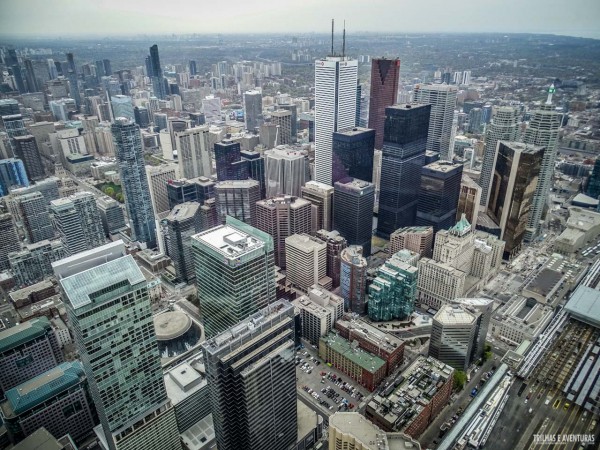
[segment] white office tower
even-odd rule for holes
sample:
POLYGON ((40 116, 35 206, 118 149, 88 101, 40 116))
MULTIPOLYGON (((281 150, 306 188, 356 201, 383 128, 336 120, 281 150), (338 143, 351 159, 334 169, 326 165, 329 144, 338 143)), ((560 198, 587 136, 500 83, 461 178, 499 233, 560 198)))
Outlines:
POLYGON ((315 61, 315 177, 316 181, 332 186, 332 136, 334 132, 355 126, 356 118, 356 100, 358 61, 347 56, 330 56, 315 61))
POLYGON ((265 163, 265 171, 266 193, 267 198, 275 197, 279 195, 289 195, 297 197, 301 197, 301 189, 304 185, 306 181, 306 161, 304 153, 285 146, 280 146, 271 150, 264 151, 265 163))
POLYGON ((431 104, 431 110, 427 143, 426 150, 440 153, 440 159, 452 161, 453 155, 453 147, 451 146, 454 115, 454 111, 457 99, 457 86, 441 84, 429 85, 416 85, 414 92, 414 102, 422 104, 431 104))
POLYGON ((518 140, 519 128, 518 126, 519 114, 517 109, 512 107, 493 107, 492 118, 491 122, 486 128, 484 153, 479 184, 482 188, 482 192, 480 202, 480 206, 487 207, 492 174, 496 158, 497 146, 498 141, 502 140, 514 142, 518 140))
POLYGON ((127 255, 122 240, 76 255, 51 264, 59 282, 78 350, 86 375, 91 397, 96 408, 100 423, 95 429, 103 448, 111 450, 181 450, 181 444, 174 410, 166 394, 160 357, 155 335, 147 281, 131 255, 127 255))
POLYGON ((201 176, 210 177, 212 168, 209 138, 209 126, 199 126, 175 133, 175 137, 177 144, 179 170, 182 177, 189 179, 196 178, 201 176))
POLYGON ((179 179, 178 166, 174 164, 164 164, 157 166, 147 166, 145 167, 151 199, 156 217, 164 218, 163 214, 170 212, 167 188, 168 181, 179 179))
POLYGON ((548 202, 548 196, 552 185, 552 181, 557 150, 558 136, 561 123, 561 115, 554 108, 552 104, 552 96, 555 90, 554 85, 549 88, 547 102, 534 112, 524 137, 524 143, 545 147, 541 170, 531 206, 530 213, 524 237, 525 242, 531 242, 538 234, 542 223, 545 217, 543 215, 545 206, 548 202))
POLYGON ((295 234, 285 239, 287 280, 291 285, 305 292, 313 285, 319 285, 327 289, 331 289, 331 278, 327 277, 326 273, 327 265, 327 246, 325 242, 304 232, 303 234, 295 234))

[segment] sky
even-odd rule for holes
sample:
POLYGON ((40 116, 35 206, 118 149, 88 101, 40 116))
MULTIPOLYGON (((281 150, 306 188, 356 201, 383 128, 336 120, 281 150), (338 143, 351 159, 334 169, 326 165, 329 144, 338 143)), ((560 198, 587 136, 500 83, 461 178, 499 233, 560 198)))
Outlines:
POLYGON ((0 36, 33 37, 113 36, 146 34, 277 33, 329 33, 330 19, 334 17, 339 25, 345 20, 347 33, 368 31, 401 33, 436 32, 454 32, 549 33, 600 39, 600 0, 349 0, 73 0, 0 0, 0 36))

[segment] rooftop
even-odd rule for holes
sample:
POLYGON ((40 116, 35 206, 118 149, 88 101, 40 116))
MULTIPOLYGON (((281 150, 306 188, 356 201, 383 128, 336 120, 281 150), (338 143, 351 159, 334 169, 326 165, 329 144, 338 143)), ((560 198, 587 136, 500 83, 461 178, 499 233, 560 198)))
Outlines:
POLYGON ((230 225, 223 225, 192 236, 192 239, 210 248, 230 260, 238 258, 255 250, 264 247, 265 243, 256 237, 243 232, 243 231, 230 225))
POLYGON ((130 254, 122 257, 91 268, 59 280, 68 300, 74 309, 77 309, 92 303, 92 297, 99 294, 104 289, 110 286, 113 286, 120 282, 125 282, 132 286, 142 283, 146 283, 146 279, 130 254))
POLYGON ((6 400, 1 406, 5 417, 12 417, 20 414, 44 402, 62 392, 80 383, 83 377, 85 376, 82 364, 78 361, 62 363, 53 369, 49 370, 38 376, 5 392, 6 400))
POLYGON ((45 334, 51 329, 51 325, 49 321, 46 317, 42 317, 25 322, 0 332, 0 354, 19 346, 45 334))
POLYGON ((330 426, 338 430, 342 433, 350 435, 354 437, 362 443, 362 448, 374 450, 388 450, 388 446, 386 433, 357 412, 337 412, 329 418, 330 426))
POLYGON ((600 291, 586 286, 581 285, 575 290, 570 299, 565 306, 565 310, 573 317, 586 323, 588 323, 600 329, 600 291))
POLYGON ((350 331, 350 340, 357 335, 379 347, 391 352, 405 343, 402 340, 391 334, 386 333, 364 321, 359 319, 353 319, 347 314, 344 318, 340 319, 336 322, 336 327, 339 326, 346 328, 350 331))
POLYGON ((304 233, 302 234, 295 234, 286 238, 285 241, 286 246, 291 245, 297 248, 301 248, 302 250, 309 251, 318 250, 326 246, 326 243, 319 239, 304 233))
POLYGON ((348 190, 356 192, 363 192, 367 191, 368 192, 374 190, 374 185, 369 182, 355 178, 348 177, 335 182, 334 187, 339 189, 348 190))
POLYGON ((393 232, 391 236, 406 234, 420 234, 424 235, 433 234, 433 227, 429 226, 408 226, 410 227, 401 228, 393 232))
POLYGON ((202 353, 195 355, 170 369, 164 371, 164 381, 167 394, 173 405, 177 405, 179 402, 183 401, 201 389, 207 386, 207 382, 205 376, 205 370, 202 353))
POLYGON ((434 321, 440 322, 444 325, 468 325, 472 324, 476 321, 476 317, 458 305, 444 304, 434 316, 434 321))
POLYGON ((303 187, 307 189, 313 191, 327 192, 331 192, 333 191, 333 187, 329 185, 320 182, 314 181, 308 181, 303 187))
POLYGON ((391 106, 387 106, 386 109, 390 108, 398 110, 406 110, 422 108, 429 106, 425 104, 413 103, 412 104, 404 103, 402 104, 396 104, 391 106))
POLYGON ((42 290, 54 288, 54 286, 52 282, 48 280, 44 280, 37 283, 15 291, 10 292, 9 296, 13 302, 27 299, 32 293, 41 291, 42 290))
POLYGON ((366 133, 374 133, 373 129, 356 126, 351 128, 340 130, 339 130, 333 134, 335 134, 347 136, 355 136, 360 135, 366 133))
POLYGON ((331 314, 331 310, 314 302, 308 297, 306 295, 302 295, 296 299, 291 302, 296 309, 301 309, 306 311, 317 317, 322 318, 326 317, 327 315, 331 314))
POLYGON ((259 186, 259 182, 252 179, 246 180, 231 180, 221 181, 215 184, 215 188, 225 189, 240 188, 248 188, 256 186, 259 186))
POLYGON ((451 162, 439 160, 424 166, 424 169, 428 169, 430 171, 440 172, 445 173, 457 171, 463 167, 461 164, 455 164, 451 162))
POLYGON ((367 267, 367 262, 366 258, 362 254, 362 246, 349 246, 342 250, 340 254, 341 261, 349 262, 355 266, 362 267, 367 267))
POLYGON ((165 220, 170 221, 181 221, 193 218, 197 214, 200 207, 200 204, 196 202, 185 202, 175 206, 165 220))
POLYGON ((535 293, 545 297, 549 295, 557 284, 563 279, 563 274, 558 271, 550 269, 546 267, 536 274, 536 276, 526 285, 524 289, 535 293))
POLYGON ((206 450, 212 448, 215 438, 215 432, 212 414, 210 414, 192 426, 187 430, 181 434, 181 438, 186 448, 190 450, 206 450))
POLYGON ((169 311, 154 316, 153 321, 157 340, 171 340, 181 336, 187 332, 192 325, 192 321, 188 315, 181 311, 169 311))
POLYGON ((13 450, 63 450, 64 446, 45 429, 43 426, 13 447, 13 450))
POLYGON ((327 336, 320 338, 325 342, 327 346, 331 348, 338 353, 342 355, 368 372, 374 373, 385 366, 386 362, 382 359, 357 347, 347 340, 338 335, 330 332, 327 336))

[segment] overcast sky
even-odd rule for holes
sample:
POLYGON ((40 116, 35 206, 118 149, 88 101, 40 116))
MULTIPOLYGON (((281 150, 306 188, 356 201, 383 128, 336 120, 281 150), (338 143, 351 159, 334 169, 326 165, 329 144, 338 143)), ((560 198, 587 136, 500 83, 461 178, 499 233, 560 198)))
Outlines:
POLYGON ((63 0, 0 0, 0 35, 25 37, 90 35, 101 36, 141 34, 190 33, 236 33, 284 32, 297 33, 311 32, 328 33, 330 28, 330 18, 336 18, 340 24, 345 18, 348 33, 363 31, 407 33, 420 32, 518 32, 549 33, 600 38, 600 0, 330 0, 63 0))

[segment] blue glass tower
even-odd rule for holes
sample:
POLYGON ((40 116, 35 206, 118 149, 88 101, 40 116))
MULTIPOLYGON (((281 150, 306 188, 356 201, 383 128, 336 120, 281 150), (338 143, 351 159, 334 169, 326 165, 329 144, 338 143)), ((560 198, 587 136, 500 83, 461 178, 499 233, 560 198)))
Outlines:
POLYGON ((116 119, 111 128, 115 145, 115 151, 125 198, 125 203, 130 223, 132 240, 145 242, 150 249, 156 247, 156 229, 154 213, 150 195, 142 149, 141 137, 138 125, 129 119, 120 117, 116 119))
POLYGON ((0 198, 8 194, 10 189, 14 187, 25 187, 29 186, 29 182, 23 162, 19 159, 12 158, 8 159, 0 160, 0 198))

